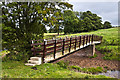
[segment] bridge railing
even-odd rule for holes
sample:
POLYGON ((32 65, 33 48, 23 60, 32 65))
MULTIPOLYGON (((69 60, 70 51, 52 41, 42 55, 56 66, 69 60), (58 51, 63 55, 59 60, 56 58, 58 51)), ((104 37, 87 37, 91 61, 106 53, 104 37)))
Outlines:
POLYGON ((43 56, 42 57, 42 61, 44 64, 45 60, 45 56, 51 54, 53 54, 55 60, 56 56, 54 55, 59 51, 63 52, 62 53, 63 56, 66 49, 67 49, 70 53, 72 49, 76 50, 76 48, 80 48, 81 46, 85 47, 84 46, 89 44, 89 45, 93 43, 94 41, 98 41, 101 42, 102 40, 102 36, 93 35, 93 34, 91 35, 83 35, 72 37, 72 36, 69 38, 67 37, 63 39, 62 38, 58 39, 44 40, 40 39, 42 40, 32 40, 32 42, 31 47, 32 47, 31 49, 33 53, 33 55, 35 55, 39 53, 39 55, 43 56), (39 42, 40 41, 42 42, 39 42))

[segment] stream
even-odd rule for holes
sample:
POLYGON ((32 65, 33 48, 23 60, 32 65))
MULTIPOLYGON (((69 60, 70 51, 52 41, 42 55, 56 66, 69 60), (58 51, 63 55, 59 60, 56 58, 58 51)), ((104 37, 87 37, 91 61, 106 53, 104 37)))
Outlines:
POLYGON ((120 79, 120 71, 115 70, 117 71, 109 71, 111 70, 107 71, 106 73, 99 73, 96 75, 103 75, 108 76, 113 78, 117 78, 120 79))

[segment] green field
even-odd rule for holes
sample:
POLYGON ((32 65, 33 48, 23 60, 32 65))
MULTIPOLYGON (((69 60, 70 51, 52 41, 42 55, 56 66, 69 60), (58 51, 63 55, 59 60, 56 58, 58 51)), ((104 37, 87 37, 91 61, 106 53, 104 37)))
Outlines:
POLYGON ((10 61, 6 62, 3 62, 2 67, 2 77, 5 78, 110 78, 102 75, 95 75, 82 73, 78 72, 72 71, 69 70, 64 67, 61 66, 57 64, 50 63, 46 63, 39 66, 31 67, 33 66, 25 66, 23 62, 19 61, 10 61))
MULTIPOLYGON (((26 66, 24 65, 25 63, 21 61, 9 61, 5 62, 2 62, 2 77, 5 78, 87 78, 85 79, 92 78, 107 78, 106 76, 100 75, 94 75, 88 74, 72 71, 68 69, 57 64, 50 63, 46 63, 39 66, 32 67, 30 66, 26 66), (33 68, 35 69, 32 69, 33 68)), ((102 58, 104 59, 113 60, 120 60, 118 57, 118 55, 120 55, 119 51, 118 50, 118 28, 112 28, 110 29, 103 29, 95 31, 90 32, 86 32, 74 34, 63 35, 57 36, 57 38, 61 37, 70 36, 81 35, 90 34, 94 34, 98 35, 103 36, 103 39, 101 44, 100 45, 96 45, 96 48, 100 51, 102 51, 100 52, 106 55, 102 58)), ((49 33, 44 35, 48 37, 50 36, 48 35, 54 35, 54 33, 49 33)), ((6 52, 5 50, 4 53, 6 52)), ((90 70, 91 72, 91 69, 90 70)))
POLYGON ((85 35, 89 34, 87 35, 92 34, 94 34, 99 36, 103 36, 102 43, 100 45, 96 45, 96 48, 100 51, 102 51, 100 52, 106 55, 102 58, 104 59, 113 60, 120 60, 120 58, 117 57, 120 56, 120 51, 118 49, 119 40, 118 37, 118 28, 111 28, 109 29, 103 29, 95 31, 87 32, 78 33, 74 34, 62 35, 56 37, 58 38, 62 37, 63 38, 67 36, 69 37, 74 36, 85 35))

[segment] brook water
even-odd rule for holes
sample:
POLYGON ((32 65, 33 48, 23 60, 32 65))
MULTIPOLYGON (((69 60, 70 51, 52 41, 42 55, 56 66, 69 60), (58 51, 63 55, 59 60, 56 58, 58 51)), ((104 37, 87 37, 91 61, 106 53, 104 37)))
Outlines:
POLYGON ((108 71, 105 73, 99 73, 96 75, 101 75, 110 76, 108 77, 116 78, 120 79, 120 71, 108 71))

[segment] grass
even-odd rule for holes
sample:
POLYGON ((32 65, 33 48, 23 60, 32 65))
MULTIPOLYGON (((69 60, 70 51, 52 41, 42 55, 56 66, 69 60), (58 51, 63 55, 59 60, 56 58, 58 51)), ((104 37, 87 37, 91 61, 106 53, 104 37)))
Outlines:
MULTIPOLYGON (((54 37, 57 37, 57 35, 58 37, 58 33, 44 33, 44 39, 50 39, 54 37)), ((59 34, 59 35, 63 35, 64 33, 63 32, 59 34)))
POLYGON ((100 52, 106 55, 102 58, 104 59, 107 60, 105 59, 110 60, 120 60, 120 58, 117 57, 120 56, 120 50, 118 50, 119 39, 118 38, 118 28, 111 28, 109 29, 103 29, 95 31, 87 32, 78 33, 74 34, 70 34, 57 36, 57 38, 63 37, 61 38, 63 38, 67 36, 69 37, 72 36, 76 36, 74 35, 78 36, 81 35, 93 34, 101 36, 103 36, 102 43, 100 45, 96 45, 96 49, 100 51, 102 51, 100 52))
POLYGON ((98 67, 94 68, 95 67, 85 68, 80 68, 82 67, 71 65, 73 66, 69 66, 69 62, 67 61, 59 61, 57 64, 66 69, 73 70, 77 71, 78 72, 90 73, 95 74, 95 73, 104 72, 103 68, 102 67, 98 67))
POLYGON ((110 78, 102 75, 94 75, 82 73, 73 71, 71 71, 65 68, 60 66, 59 64, 47 63, 43 64, 39 66, 33 66, 35 67, 29 66, 25 66, 23 62, 21 61, 10 61, 6 62, 2 62, 2 78, 87 78, 85 77, 92 78, 110 78))
POLYGON ((96 52, 94 55, 89 57, 90 58, 96 58, 97 56, 96 52))
MULTIPOLYGON (((64 62, 60 62, 56 64, 50 63, 46 63, 39 66, 32 67, 30 66, 25 66, 23 61, 8 61, 6 62, 2 62, 2 78, 86 78, 84 79, 93 78, 110 78, 102 75, 94 75, 83 73, 73 71, 69 70, 67 66, 68 66, 68 63, 64 64, 64 62)), ((103 39, 101 44, 100 45, 96 45, 96 48, 100 51, 102 51, 100 52, 106 55, 102 58, 104 59, 115 60, 120 60, 118 57, 118 55, 120 55, 119 51, 118 50, 118 28, 111 28, 109 29, 103 29, 95 31, 89 32, 85 32, 74 34, 64 35, 56 36, 57 38, 62 37, 70 36, 90 34, 94 34, 98 35, 103 36, 103 39)), ((102 71, 101 67, 93 68, 81 68, 77 66, 72 66, 72 68, 79 70, 81 70, 81 72, 89 72, 93 73, 100 72, 102 71)), ((50 38, 50 37, 52 38, 54 34, 50 33, 49 34, 47 33, 44 38, 50 38)), ((5 54, 8 52, 4 51, 0 53, 5 54)), ((107 68, 106 65, 105 68, 107 68)))

